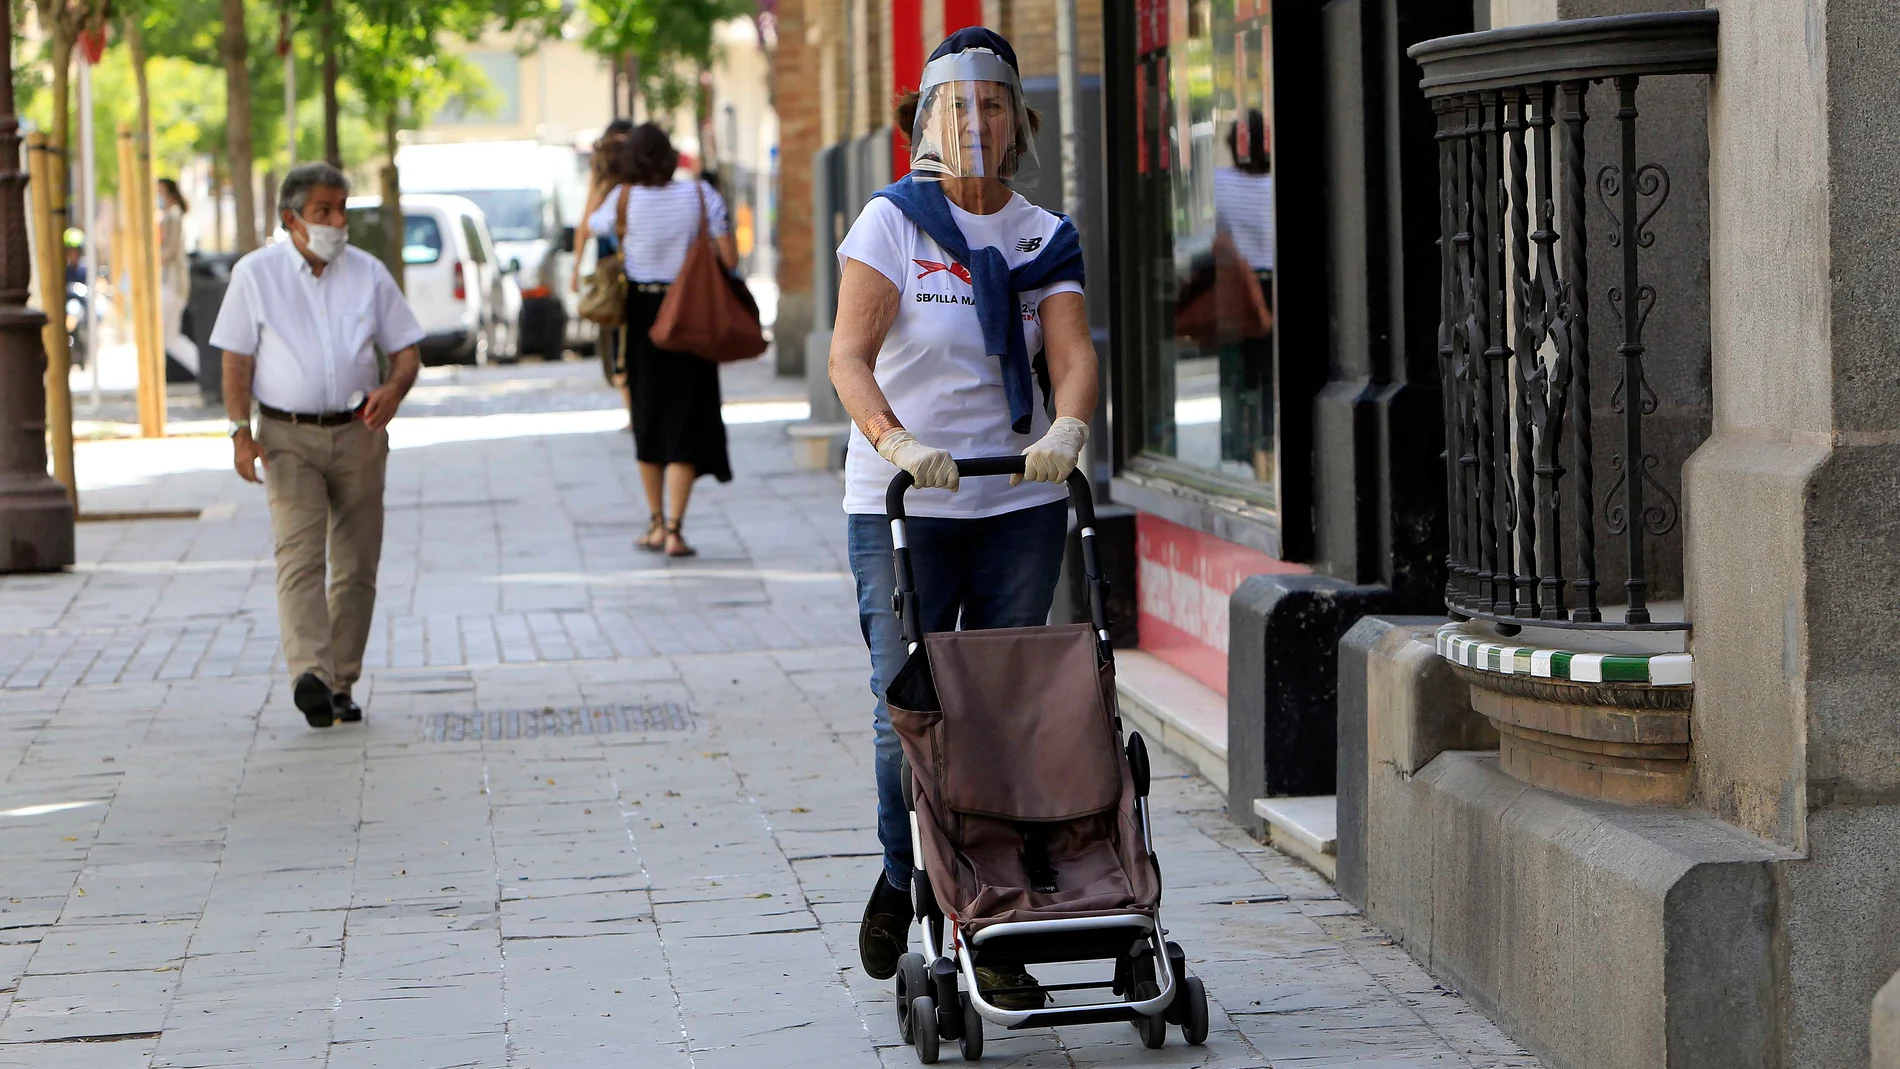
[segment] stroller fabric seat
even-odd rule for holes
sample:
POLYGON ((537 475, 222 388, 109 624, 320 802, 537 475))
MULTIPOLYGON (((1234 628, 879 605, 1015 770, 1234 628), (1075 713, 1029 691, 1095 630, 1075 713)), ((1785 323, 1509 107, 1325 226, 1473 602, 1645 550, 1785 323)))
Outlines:
POLYGON ((1161 891, 1138 824, 1133 781, 1120 754, 1112 665, 1102 659, 1090 624, 928 634, 889 687, 887 702, 911 769, 922 866, 932 874, 932 890, 945 914, 970 933, 995 923, 1136 913, 1152 917, 1161 891))

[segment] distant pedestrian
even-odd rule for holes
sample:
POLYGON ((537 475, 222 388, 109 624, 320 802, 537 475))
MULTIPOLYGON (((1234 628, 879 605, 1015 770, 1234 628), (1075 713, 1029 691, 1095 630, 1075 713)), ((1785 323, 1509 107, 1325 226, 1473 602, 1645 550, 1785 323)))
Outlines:
POLYGON ((695 179, 674 179, 680 156, 665 132, 651 122, 637 126, 617 149, 616 184, 588 221, 594 234, 611 234, 623 201, 627 223, 622 257, 629 284, 624 329, 631 418, 641 479, 651 511, 649 527, 635 545, 677 558, 697 552, 682 538, 681 529, 694 480, 707 474, 724 483, 731 479, 717 365, 692 354, 662 349, 651 342, 648 332, 700 228, 702 202, 708 231, 714 236, 721 264, 729 271, 736 259, 723 199, 713 187, 695 179))
MULTIPOLYGON (((591 230, 588 220, 618 183, 615 159, 619 145, 633 129, 633 123, 625 119, 614 119, 591 147, 589 159, 589 186, 584 207, 576 231, 569 288, 579 294, 582 290, 582 266, 585 249, 590 240, 595 244, 595 264, 603 263, 615 250, 612 232, 596 234, 591 230)), ((624 365, 623 336, 620 328, 603 326, 598 327, 596 346, 606 380, 621 390, 624 400, 628 397, 627 373, 624 365)))
POLYGON ((619 146, 633 130, 635 124, 625 119, 614 119, 592 146, 589 159, 589 185, 584 210, 576 232, 575 253, 569 288, 579 289, 581 279, 581 251, 590 239, 595 240, 597 257, 604 257, 614 252, 611 228, 602 233, 591 226, 590 219, 612 190, 619 184, 617 159, 619 146))
POLYGON ((201 376, 200 355, 197 345, 182 333, 182 321, 190 290, 190 268, 184 233, 184 216, 190 209, 176 182, 168 177, 157 180, 160 195, 161 211, 159 225, 160 283, 160 300, 165 350, 168 356, 194 374, 201 376))
POLYGON ((209 342, 224 353, 223 382, 237 473, 248 482, 265 482, 275 541, 278 604, 284 656, 294 680, 293 701, 313 728, 363 718, 350 690, 359 678, 373 612, 384 523, 383 498, 388 447, 387 425, 417 377, 422 330, 386 267, 372 254, 347 246, 348 177, 325 162, 292 168, 279 191, 281 224, 290 238, 249 254, 237 263, 209 342), (389 375, 381 378, 377 348, 388 354, 389 375), (261 419, 254 438, 250 417, 253 396, 261 419))

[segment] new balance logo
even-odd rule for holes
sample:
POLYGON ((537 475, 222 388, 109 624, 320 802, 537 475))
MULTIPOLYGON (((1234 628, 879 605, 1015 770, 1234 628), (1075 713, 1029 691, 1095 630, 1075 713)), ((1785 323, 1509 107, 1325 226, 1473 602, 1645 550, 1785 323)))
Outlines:
POLYGON ((1043 242, 1042 237, 1020 239, 1016 244, 1016 249, 1018 252, 1029 253, 1034 252, 1040 247, 1043 242))

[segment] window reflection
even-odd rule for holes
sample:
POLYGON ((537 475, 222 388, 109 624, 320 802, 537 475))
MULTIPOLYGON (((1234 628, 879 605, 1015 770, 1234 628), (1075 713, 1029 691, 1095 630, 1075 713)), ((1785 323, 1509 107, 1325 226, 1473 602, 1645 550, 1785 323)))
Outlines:
POLYGON ((1144 205, 1155 223, 1157 269, 1146 275, 1149 305, 1158 313, 1143 369, 1146 451, 1234 480, 1270 485, 1274 472, 1273 363, 1274 182, 1271 161, 1270 26, 1262 3, 1246 0, 1171 0, 1164 30, 1150 36, 1143 65, 1144 157, 1149 136, 1155 144, 1144 205))

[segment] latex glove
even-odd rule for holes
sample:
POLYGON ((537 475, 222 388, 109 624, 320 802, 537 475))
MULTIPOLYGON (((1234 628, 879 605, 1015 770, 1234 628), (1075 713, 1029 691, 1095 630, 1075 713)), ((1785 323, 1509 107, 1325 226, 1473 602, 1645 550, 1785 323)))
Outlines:
POLYGON ((929 447, 919 442, 907 430, 895 429, 883 435, 877 445, 879 455, 896 466, 912 474, 917 488, 944 488, 955 494, 959 487, 959 476, 954 459, 948 451, 929 447))
POLYGON ((1064 416, 1056 419, 1044 437, 1024 450, 1026 462, 1024 475, 1011 475, 1011 485, 1018 485, 1026 478, 1030 480, 1061 484, 1077 466, 1081 449, 1089 438, 1088 424, 1074 417, 1064 416))

